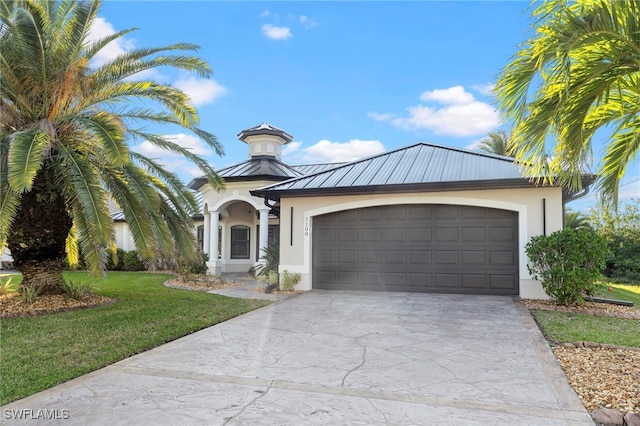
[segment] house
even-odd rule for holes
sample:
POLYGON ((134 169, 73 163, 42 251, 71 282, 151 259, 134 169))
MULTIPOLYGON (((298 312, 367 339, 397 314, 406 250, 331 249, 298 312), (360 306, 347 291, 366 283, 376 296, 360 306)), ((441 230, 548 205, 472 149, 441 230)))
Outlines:
MULTIPOLYGON (((564 192, 560 187, 537 185, 523 176, 521 167, 510 158, 427 143, 420 143, 350 163, 291 166, 281 162, 282 147, 294 139, 290 134, 264 123, 239 133, 238 138, 248 145, 249 160, 217 171, 228 183, 225 191, 217 192, 202 178, 195 179, 188 185, 202 195, 202 222, 198 223, 198 238, 209 259, 207 266, 211 273, 244 272, 259 261, 263 249, 276 237, 280 243, 280 270, 301 273, 300 290, 324 289, 405 291, 502 295, 519 295, 526 298, 547 298, 541 285, 529 276, 524 248, 531 237, 562 229, 565 203, 585 194, 564 192)), ((595 177, 585 176, 583 187, 587 189, 595 177)))

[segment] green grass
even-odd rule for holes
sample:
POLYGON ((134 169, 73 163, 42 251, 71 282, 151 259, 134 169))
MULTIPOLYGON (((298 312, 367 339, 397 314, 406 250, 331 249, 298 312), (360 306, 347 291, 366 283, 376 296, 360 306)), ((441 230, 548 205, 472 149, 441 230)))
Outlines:
MULTIPOLYGON (((95 293, 117 299, 117 303, 106 306, 26 318, 3 319, 0 323, 1 343, 0 384, 0 404, 5 404, 51 387, 167 342, 266 305, 268 301, 237 299, 201 292, 170 289, 161 284, 172 276, 146 273, 120 272, 109 272, 106 281, 99 282, 95 293)), ((85 272, 65 272, 66 280, 89 280, 85 272)))
MULTIPOLYGON (((532 314, 547 339, 553 343, 585 341, 633 347, 640 347, 640 320, 635 320, 600 317, 578 314, 574 314, 551 311, 533 310, 532 314)), ((640 307, 640 285, 633 285, 609 283, 614 291, 602 293, 601 297, 612 299, 632 301, 635 307, 640 307)))

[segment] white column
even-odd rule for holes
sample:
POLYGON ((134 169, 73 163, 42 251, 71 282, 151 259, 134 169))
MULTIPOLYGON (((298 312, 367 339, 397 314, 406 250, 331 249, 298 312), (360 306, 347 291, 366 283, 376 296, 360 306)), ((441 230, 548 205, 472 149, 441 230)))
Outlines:
POLYGON ((268 235, 269 217, 269 213, 270 209, 260 209, 259 212, 260 229, 259 244, 259 253, 257 263, 264 263, 264 260, 259 259, 264 255, 264 250, 268 245, 268 235))
POLYGON ((209 261, 213 262, 217 262, 218 258, 218 242, 219 212, 213 210, 210 214, 210 237, 209 241, 210 245, 209 261))
POLYGON ((204 221, 203 246, 203 250, 208 256, 209 254, 209 259, 211 259, 210 250, 211 245, 210 242, 210 224, 211 222, 209 213, 205 213, 204 216, 204 221))

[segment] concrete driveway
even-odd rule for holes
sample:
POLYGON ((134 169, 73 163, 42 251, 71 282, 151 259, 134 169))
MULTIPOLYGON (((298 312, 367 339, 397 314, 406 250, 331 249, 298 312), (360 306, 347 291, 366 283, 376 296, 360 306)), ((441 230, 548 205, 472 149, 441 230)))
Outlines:
POLYGON ((54 422, 66 425, 181 424, 216 425, 266 424, 301 425, 383 424, 472 425, 592 425, 590 418, 569 385, 531 317, 522 305, 508 297, 326 291, 313 291, 275 304, 209 328, 7 406, 3 407, 2 424, 22 424, 14 418, 19 415, 31 418, 42 416, 33 424, 46 424, 42 417, 59 417, 54 422))

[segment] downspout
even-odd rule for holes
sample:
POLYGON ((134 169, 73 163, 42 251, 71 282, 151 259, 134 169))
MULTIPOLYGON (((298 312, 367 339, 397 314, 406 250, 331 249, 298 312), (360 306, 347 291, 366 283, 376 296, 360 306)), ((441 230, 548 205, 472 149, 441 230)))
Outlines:
POLYGON ((542 218, 543 224, 542 222, 543 228, 543 235, 546 236, 546 198, 543 198, 542 201, 542 218))

